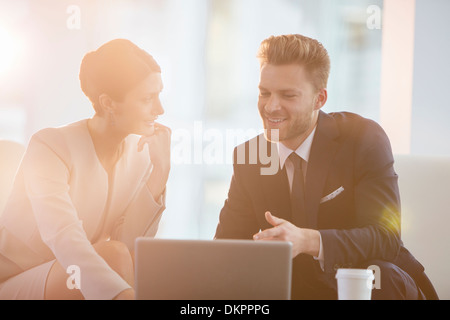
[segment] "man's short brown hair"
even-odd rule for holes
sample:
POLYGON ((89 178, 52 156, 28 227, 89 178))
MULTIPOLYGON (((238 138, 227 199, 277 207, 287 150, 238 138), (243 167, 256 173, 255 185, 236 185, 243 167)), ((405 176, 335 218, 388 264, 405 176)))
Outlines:
POLYGON ((260 65, 267 64, 279 65, 294 64, 298 64, 304 66, 311 77, 314 85, 317 90, 326 88, 330 71, 330 59, 327 51, 319 41, 297 34, 273 36, 266 39, 262 42, 258 51, 257 57, 260 61, 260 65))

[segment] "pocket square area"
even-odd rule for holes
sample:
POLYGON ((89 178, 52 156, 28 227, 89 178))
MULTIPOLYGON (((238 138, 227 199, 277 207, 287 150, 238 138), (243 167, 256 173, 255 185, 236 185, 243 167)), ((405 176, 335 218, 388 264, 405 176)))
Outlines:
POLYGON ((322 199, 321 197, 320 204, 321 204, 328 201, 333 199, 337 196, 344 191, 344 187, 342 186, 340 187, 331 193, 326 196, 325 195, 322 199))

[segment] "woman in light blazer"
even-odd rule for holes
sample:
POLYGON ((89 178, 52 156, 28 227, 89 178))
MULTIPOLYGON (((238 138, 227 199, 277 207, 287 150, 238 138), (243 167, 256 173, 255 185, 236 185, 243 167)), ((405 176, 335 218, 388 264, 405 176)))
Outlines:
POLYGON ((134 299, 133 281, 134 277, 133 254, 134 239, 139 236, 155 236, 165 204, 165 188, 170 168, 170 129, 154 121, 164 112, 158 96, 163 88, 160 67, 150 55, 128 40, 118 39, 109 42, 84 57, 80 69, 81 88, 91 101, 95 110, 95 116, 62 127, 43 129, 32 136, 16 176, 13 190, 0 219, 0 299, 134 299))

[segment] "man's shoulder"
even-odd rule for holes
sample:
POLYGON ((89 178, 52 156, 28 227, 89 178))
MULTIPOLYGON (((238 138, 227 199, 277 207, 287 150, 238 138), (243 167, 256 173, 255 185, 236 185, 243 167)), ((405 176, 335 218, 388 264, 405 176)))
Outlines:
POLYGON ((377 132, 385 132, 381 126, 378 122, 374 120, 360 115, 352 112, 343 111, 341 112, 337 112, 323 113, 322 118, 327 119, 326 121, 330 121, 331 118, 337 126, 341 135, 359 135, 364 133, 377 132))
MULTIPOLYGON (((376 121, 351 112, 336 112, 334 113, 327 114, 328 119, 328 123, 333 122, 337 128, 336 141, 346 148, 353 148, 354 152, 361 154, 370 154, 373 159, 378 159, 382 154, 385 155, 387 154, 390 159, 392 152, 390 140, 384 129, 376 121), (334 121, 330 121, 329 118, 334 119, 334 121)), ((327 132, 327 130, 323 128, 323 132, 327 132)))
POLYGON ((365 124, 376 123, 376 121, 365 117, 359 114, 351 112, 345 111, 339 111, 341 112, 336 112, 324 113, 325 115, 334 119, 337 123, 342 124, 365 124))

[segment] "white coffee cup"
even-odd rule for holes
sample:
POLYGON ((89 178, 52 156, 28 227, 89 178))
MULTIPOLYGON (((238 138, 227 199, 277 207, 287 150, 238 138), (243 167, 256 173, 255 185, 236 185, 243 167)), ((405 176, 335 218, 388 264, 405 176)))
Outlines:
POLYGON ((374 275, 372 270, 368 269, 338 269, 336 275, 337 282, 338 288, 338 300, 371 300, 371 296, 373 285, 374 275))

